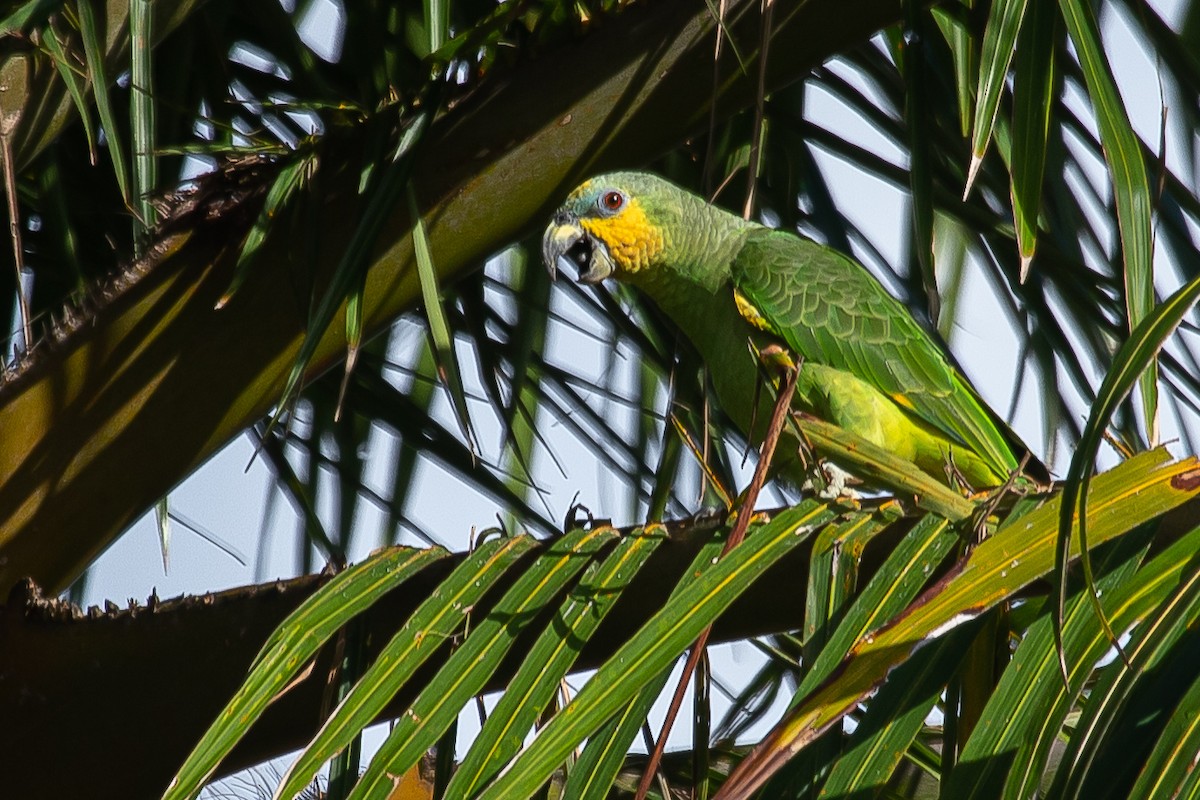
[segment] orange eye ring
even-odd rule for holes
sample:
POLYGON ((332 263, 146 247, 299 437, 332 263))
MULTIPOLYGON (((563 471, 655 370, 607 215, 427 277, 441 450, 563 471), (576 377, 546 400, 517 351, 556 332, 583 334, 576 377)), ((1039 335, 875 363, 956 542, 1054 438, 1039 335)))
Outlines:
POLYGON ((604 193, 600 198, 600 205, 602 210, 611 213, 619 211, 623 206, 625 202, 624 196, 619 191, 611 190, 604 193))

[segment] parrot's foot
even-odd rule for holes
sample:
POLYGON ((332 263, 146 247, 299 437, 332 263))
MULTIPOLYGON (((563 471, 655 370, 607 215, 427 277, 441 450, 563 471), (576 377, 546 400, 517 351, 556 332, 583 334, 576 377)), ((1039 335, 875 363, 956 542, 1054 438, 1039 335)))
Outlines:
POLYGON ((1025 495, 1028 491, 1024 485, 1025 479, 1022 471, 1029 456, 1025 457, 1018 469, 1013 471, 1002 485, 983 491, 973 493, 969 498, 977 504, 978 509, 974 517, 974 528, 977 542, 982 542, 994 530, 996 522, 995 513, 1009 497, 1025 495))
POLYGON ((764 366, 783 372, 796 369, 797 364, 791 353, 777 344, 770 344, 757 353, 760 361, 764 366))
POLYGON ((947 456, 943 466, 947 484, 952 488, 970 499, 974 500, 988 494, 988 492, 981 492, 975 489, 955 461, 952 453, 947 456))
MULTIPOLYGON (((849 500, 855 503, 861 500, 861 494, 850 487, 861 483, 858 479, 833 463, 826 462, 819 466, 825 479, 825 487, 816 492, 818 497, 828 500, 849 500)), ((813 483, 810 479, 802 488, 814 489, 813 483)))

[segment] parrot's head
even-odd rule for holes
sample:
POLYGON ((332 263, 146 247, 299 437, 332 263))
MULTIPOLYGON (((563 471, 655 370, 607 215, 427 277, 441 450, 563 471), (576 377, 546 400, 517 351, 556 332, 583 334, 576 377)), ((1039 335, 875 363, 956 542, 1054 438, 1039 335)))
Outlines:
POLYGON ((564 260, 578 267, 580 282, 594 284, 612 276, 624 278, 652 269, 660 262, 668 242, 663 211, 683 192, 665 180, 646 173, 620 172, 597 176, 578 186, 555 213, 543 236, 543 256, 552 277, 564 260))

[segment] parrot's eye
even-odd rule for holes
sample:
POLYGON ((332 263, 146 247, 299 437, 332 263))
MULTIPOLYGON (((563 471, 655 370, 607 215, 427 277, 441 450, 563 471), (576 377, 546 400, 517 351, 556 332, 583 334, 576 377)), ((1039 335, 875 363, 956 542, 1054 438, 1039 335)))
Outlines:
POLYGON ((599 206, 602 211, 610 214, 619 211, 623 206, 625 202, 624 196, 619 191, 606 191, 599 199, 599 206))

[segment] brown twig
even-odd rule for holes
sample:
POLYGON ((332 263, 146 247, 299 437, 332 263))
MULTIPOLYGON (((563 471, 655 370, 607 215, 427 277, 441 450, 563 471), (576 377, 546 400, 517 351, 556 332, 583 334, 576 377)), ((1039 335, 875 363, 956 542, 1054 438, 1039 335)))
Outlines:
MULTIPOLYGON (((747 489, 737 515, 737 519, 721 552, 722 558, 744 539, 759 494, 764 484, 783 427, 798 378, 799 370, 795 368, 788 368, 785 373, 776 401, 766 435, 760 450, 760 457, 751 482, 747 489)), ((680 709, 687 685, 705 649, 712 628, 711 624, 705 628, 692 646, 654 748, 649 757, 636 794, 636 800, 645 800, 664 753, 668 736, 680 709)))
POLYGON ((748 183, 742 218, 749 220, 754 210, 755 205, 757 181, 759 172, 764 124, 767 65, 774 0, 761 0, 762 35, 760 43, 758 85, 756 90, 753 135, 751 140, 748 161, 748 183))

